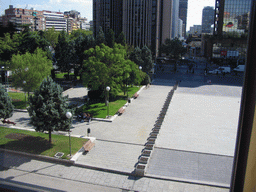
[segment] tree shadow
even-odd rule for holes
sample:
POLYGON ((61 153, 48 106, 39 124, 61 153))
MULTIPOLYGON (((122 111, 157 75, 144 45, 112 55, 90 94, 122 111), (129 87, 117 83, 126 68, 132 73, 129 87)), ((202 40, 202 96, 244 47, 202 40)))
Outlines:
POLYGON ((18 133, 10 133, 12 134, 6 135, 6 138, 12 139, 16 139, 11 141, 3 145, 0 145, 1 148, 17 151, 18 151, 35 154, 40 154, 45 151, 49 149, 53 148, 54 144, 50 143, 49 142, 47 139, 37 136, 37 137, 27 135, 18 133))

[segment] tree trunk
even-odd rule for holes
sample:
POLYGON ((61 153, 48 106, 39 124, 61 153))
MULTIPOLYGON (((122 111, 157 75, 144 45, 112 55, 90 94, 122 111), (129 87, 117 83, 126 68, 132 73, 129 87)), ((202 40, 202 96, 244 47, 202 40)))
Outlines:
POLYGON ((51 130, 49 130, 49 143, 51 143, 51 130))

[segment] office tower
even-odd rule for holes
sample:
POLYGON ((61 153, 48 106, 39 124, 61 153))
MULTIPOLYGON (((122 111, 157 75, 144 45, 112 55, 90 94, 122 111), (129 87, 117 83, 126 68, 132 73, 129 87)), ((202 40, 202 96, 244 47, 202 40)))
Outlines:
POLYGON ((125 0, 127 1, 123 1, 123 31, 126 37, 126 41, 127 43, 132 45, 141 47, 144 45, 151 45, 151 38, 152 32, 151 34, 152 27, 151 29, 152 21, 152 11, 153 13, 152 6, 152 0, 143 1, 135 0, 125 0))
POLYGON ((213 7, 207 6, 208 7, 204 7, 202 15, 202 33, 210 33, 212 32, 211 27, 214 23, 214 14, 215 12, 213 7))
POLYGON ((94 36, 96 36, 100 26, 103 30, 105 34, 111 29, 115 32, 116 38, 122 32, 122 28, 123 24, 122 25, 123 19, 123 0, 93 0, 93 22, 94 32, 94 36))
POLYGON ((172 7, 171 5, 170 10, 172 13, 172 20, 171 18, 172 28, 171 26, 172 30, 172 33, 171 38, 179 37, 178 33, 179 29, 178 31, 179 23, 179 0, 172 0, 172 7))
POLYGON ((248 32, 249 22, 249 18, 251 6, 251 0, 216 0, 215 11, 214 33, 216 35, 222 35, 226 33, 234 33, 243 34, 248 32))
POLYGON ((99 27, 101 26, 105 34, 108 33, 109 29, 113 29, 117 37, 123 30, 125 35, 126 41, 130 45, 142 47, 142 46, 146 45, 152 49, 153 53, 157 55, 157 51, 166 38, 170 38, 178 36, 178 26, 179 22, 178 13, 179 0, 93 0, 93 14, 94 30, 94 34, 96 37, 99 27))
POLYGON ((189 0, 180 0, 179 3, 179 18, 183 21, 182 34, 183 37, 186 37, 186 33, 187 17, 188 1, 189 0))

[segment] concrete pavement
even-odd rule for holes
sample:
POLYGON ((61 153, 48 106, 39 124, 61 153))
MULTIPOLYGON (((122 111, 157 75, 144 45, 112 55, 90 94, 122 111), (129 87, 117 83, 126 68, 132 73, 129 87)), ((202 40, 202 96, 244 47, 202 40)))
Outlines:
MULTIPOLYGON (((220 109, 223 105, 220 103, 224 98, 228 101, 235 100, 224 107, 233 106, 222 114, 218 115, 221 110, 213 113, 219 119, 228 114, 229 110, 238 111, 240 105, 233 105, 239 95, 239 88, 226 86, 220 88, 215 85, 203 87, 194 82, 193 89, 185 84, 183 84, 176 90, 161 128, 152 157, 145 176, 152 177, 165 178, 170 180, 185 181, 199 183, 216 183, 220 185, 228 186, 232 167, 232 155, 228 157, 227 153, 232 153, 234 145, 230 142, 226 140, 225 134, 230 132, 227 128, 231 125, 236 125, 237 118, 225 121, 225 117, 222 121, 217 120, 215 125, 216 129, 220 124, 222 127, 224 122, 230 122, 221 129, 224 134, 219 139, 228 145, 218 145, 218 140, 215 142, 205 139, 203 143, 195 133, 204 133, 214 137, 220 134, 215 131, 211 132, 212 128, 204 126, 209 118, 205 118, 205 123, 201 124, 193 121, 194 109, 205 108, 201 101, 207 97, 214 99, 220 109), (218 159, 220 151, 224 151, 225 160, 218 159), (214 143, 210 151, 205 151, 208 147, 201 146, 214 143), (217 179, 219 175, 224 176, 223 183, 217 179), (214 168, 219 164, 215 172, 206 168, 214 168), (216 159, 215 163, 211 164, 210 159, 216 159), (218 172, 223 164, 223 173, 218 172), (222 94, 228 89, 226 96, 222 94), (193 166, 198 166, 196 172, 193 166), (203 152, 207 156, 200 156, 203 152), (190 113, 184 113, 184 111, 190 111, 190 113), (189 137, 191 135, 195 136, 195 138, 189 137), (187 121, 183 119, 191 119, 187 121), (194 125, 189 127, 188 125, 194 125)), ((97 138, 95 148, 88 153, 79 157, 76 163, 96 167, 120 171, 130 173, 132 172, 152 128, 160 112, 168 93, 172 88, 175 82, 168 80, 157 81, 148 89, 142 91, 139 97, 130 104, 123 115, 116 118, 112 123, 93 121, 88 125, 87 123, 74 122, 72 132, 73 135, 86 135, 87 128, 91 128, 91 134, 89 135, 97 138)), ((14 115, 11 120, 17 122, 17 126, 25 127, 29 129, 33 129, 28 123, 29 119, 28 114, 19 112, 14 115)), ((145 184, 151 189, 151 185, 155 180, 149 181, 143 178, 137 182, 145 184)), ((197 121, 203 119, 205 113, 200 113, 200 110, 196 110, 198 113, 197 121)), ((234 132, 235 128, 233 127, 230 139, 234 141, 234 132)), ((217 105, 209 105, 208 112, 217 105)), ((83 94, 87 91, 81 89, 78 91, 83 94)), ((210 119, 209 124, 213 123, 215 119, 210 119)), ((72 97, 76 97, 75 92, 72 97)), ((66 92, 66 94, 73 95, 70 93, 66 92)), ((186 191, 185 187, 182 191, 186 191)), ((167 183, 171 181, 164 181, 167 183)))
POLYGON ((69 167, 64 165, 54 163, 35 160, 28 157, 9 154, 0 152, 0 185, 7 184, 13 186, 21 186, 36 191, 110 191, 118 191, 122 192, 127 191, 153 192, 157 191, 161 192, 168 191, 186 192, 190 191, 201 192, 211 191, 214 192, 227 192, 229 189, 225 189, 207 186, 191 184, 187 183, 154 179, 145 177, 141 178, 105 172, 73 166, 69 167))

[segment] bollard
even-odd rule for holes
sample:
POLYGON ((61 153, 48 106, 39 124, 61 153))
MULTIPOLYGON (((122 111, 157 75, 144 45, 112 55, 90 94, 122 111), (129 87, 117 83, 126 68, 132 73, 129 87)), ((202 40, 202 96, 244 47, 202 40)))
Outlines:
POLYGON ((91 132, 90 128, 88 128, 87 131, 87 136, 89 137, 90 132, 91 132))

